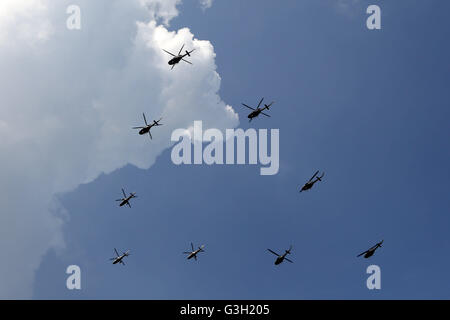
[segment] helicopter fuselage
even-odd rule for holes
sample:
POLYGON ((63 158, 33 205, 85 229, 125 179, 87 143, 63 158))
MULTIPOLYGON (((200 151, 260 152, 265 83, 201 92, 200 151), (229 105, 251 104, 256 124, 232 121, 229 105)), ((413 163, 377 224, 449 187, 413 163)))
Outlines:
POLYGON ((147 126, 143 128, 139 131, 140 136, 141 135, 143 135, 149 132, 151 127, 152 126, 147 126))
POLYGON ((202 250, 197 250, 189 254, 189 256, 187 258, 188 260, 194 257, 196 257, 196 255, 202 250))
POLYGON ((250 119, 251 119, 258 116, 261 112, 263 110, 259 109, 258 109, 253 111, 248 115, 249 120, 250 119))
POLYGON ((196 253, 191 253, 187 258, 188 260, 194 257, 195 255, 196 257, 196 253))
POLYGON ((121 256, 116 258, 113 262, 113 264, 121 263, 123 258, 126 256, 124 255, 121 256))
POLYGON ((128 203, 128 201, 129 200, 125 199, 118 205, 121 206, 122 206, 128 203))
POLYGON ((307 183, 302 187, 301 191, 305 191, 311 189, 313 186, 315 182, 309 182, 307 183))
POLYGON ((319 177, 315 179, 315 180, 307 182, 302 188, 301 191, 305 191, 311 189, 313 186, 317 181, 321 181, 321 180, 319 177))
POLYGON ((118 205, 120 206, 124 206, 122 205, 128 204, 130 199, 134 198, 134 195, 133 197, 132 195, 128 197, 123 199, 123 201, 118 205))
POLYGON ((177 56, 173 58, 170 60, 169 60, 168 64, 171 65, 172 65, 176 64, 180 62, 184 56, 185 55, 179 55, 181 56, 177 56))
POLYGON ((287 252, 282 255, 277 257, 277 258, 274 263, 276 265, 277 265, 281 264, 284 260, 286 256, 289 253, 287 252))
POLYGON ((278 257, 275 262, 274 264, 277 265, 281 264, 284 260, 284 257, 278 257))

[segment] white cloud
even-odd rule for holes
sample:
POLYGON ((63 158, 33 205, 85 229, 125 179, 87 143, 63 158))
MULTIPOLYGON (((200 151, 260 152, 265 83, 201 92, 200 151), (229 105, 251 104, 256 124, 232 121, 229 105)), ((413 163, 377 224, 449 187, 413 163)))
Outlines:
POLYGON ((213 3, 213 0, 198 0, 200 1, 200 5, 203 10, 205 10, 211 7, 213 3))
POLYGON ((46 251, 64 246, 62 230, 63 219, 54 213, 62 211, 53 197, 57 193, 70 191, 82 183, 92 181, 102 172, 109 173, 129 163, 142 168, 149 168, 161 152, 170 146, 170 134, 174 128, 188 128, 196 120, 203 120, 204 127, 231 128, 238 124, 237 114, 221 100, 217 93, 220 86, 220 77, 216 71, 214 48, 210 42, 196 39, 187 27, 176 32, 166 30, 167 23, 178 14, 177 8, 178 0, 79 0, 82 17, 82 30, 66 30, 66 9, 73 1, 33 0, 1 0, 0 5, 0 148, 0 181, 2 206, 0 216, 0 251, 5 258, 0 265, 0 298, 26 298, 31 296, 34 273, 46 251), (177 51, 184 42, 186 49, 197 49, 190 59, 194 65, 180 64, 171 71, 167 62, 170 57, 162 49, 177 51), (152 142, 145 136, 140 136, 130 127, 142 125, 142 112, 146 113, 148 120, 163 117, 164 126, 154 129, 152 142))
POLYGON ((48 8, 46 2, 42 0, 2 0, 0 3, 0 43, 4 44, 13 45, 18 41, 25 41, 30 44, 32 44, 47 39, 52 33, 51 24, 47 18, 48 12, 48 8))

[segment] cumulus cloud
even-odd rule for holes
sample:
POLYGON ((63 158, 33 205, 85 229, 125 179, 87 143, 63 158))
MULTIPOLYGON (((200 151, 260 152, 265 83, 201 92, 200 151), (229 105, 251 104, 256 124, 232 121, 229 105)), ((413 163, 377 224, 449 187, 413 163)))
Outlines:
POLYGON ((0 135, 0 177, 2 209, 0 215, 0 252, 6 257, 0 265, 0 298, 26 298, 31 296, 34 272, 38 267, 44 254, 51 248, 64 248, 62 228, 65 219, 54 195, 72 190, 80 184, 91 181, 102 173, 109 173, 130 163, 140 168, 149 168, 160 153, 171 145, 170 138, 173 129, 190 127, 194 120, 203 120, 203 126, 223 129, 237 126, 238 118, 232 107, 225 104, 218 95, 221 79, 216 70, 214 48, 210 42, 196 39, 187 27, 174 32, 167 29, 170 20, 178 14, 177 7, 179 0, 80 0, 82 30, 67 30, 66 25, 66 9, 73 1, 31 0, 1 0, 0 5, 0 135), (171 71, 167 61, 171 58, 161 48, 177 53, 183 43, 186 49, 197 49, 190 59, 194 65, 180 64, 171 71), (139 135, 130 127, 142 125, 142 112, 146 112, 147 120, 163 118, 164 125, 153 132, 153 140, 139 135))

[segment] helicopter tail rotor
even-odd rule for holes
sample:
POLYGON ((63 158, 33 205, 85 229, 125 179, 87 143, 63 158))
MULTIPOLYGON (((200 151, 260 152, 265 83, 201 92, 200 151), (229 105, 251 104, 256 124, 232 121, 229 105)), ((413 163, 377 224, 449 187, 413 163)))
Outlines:
POLYGON ((274 102, 272 101, 269 105, 265 104, 265 109, 270 110, 270 108, 274 102))
POLYGON ((322 179, 324 175, 324 173, 321 173, 323 174, 319 177, 318 175, 317 180, 322 181, 322 179))
POLYGON ((185 49, 186 55, 190 57, 190 53, 191 53, 196 49, 191 50, 190 52, 186 50, 185 49))

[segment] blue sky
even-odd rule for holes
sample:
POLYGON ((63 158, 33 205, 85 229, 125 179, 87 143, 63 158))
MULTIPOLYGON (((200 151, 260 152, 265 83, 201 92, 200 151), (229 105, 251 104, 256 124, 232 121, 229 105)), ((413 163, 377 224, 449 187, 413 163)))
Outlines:
MULTIPOLYGON (((188 27, 197 39, 208 39, 215 48, 217 71, 221 76, 220 97, 239 114, 240 128, 278 128, 280 132, 280 172, 273 176, 259 176, 259 166, 175 166, 170 159, 170 149, 163 152, 148 171, 129 165, 58 196, 68 215, 62 231, 67 248, 47 253, 35 275, 32 298, 170 299, 448 299, 450 238, 448 234, 449 218, 449 101, 449 29, 446 17, 450 4, 443 1, 377 1, 382 10, 382 30, 367 31, 365 8, 374 1, 359 1, 341 10, 335 1, 296 1, 217 1, 204 12, 196 3, 187 0, 179 7, 180 15, 171 21, 170 30, 188 27), (246 121, 247 110, 240 106, 241 101, 254 106, 262 96, 276 101, 270 112, 271 118, 258 118, 250 124, 246 121), (82 272, 82 290, 67 291, 65 268, 71 264, 80 265, 82 272), (382 290, 370 292, 366 287, 366 267, 372 264, 380 265, 382 290), (297 189, 317 170, 325 171, 324 181, 307 192, 299 194, 297 189), (131 209, 116 207, 121 186, 138 194, 131 209), (273 265, 274 257, 265 248, 281 252, 293 244, 292 264, 273 265), (197 262, 187 261, 181 253, 189 248, 191 242, 207 245, 197 262), (109 263, 114 247, 132 252, 125 267, 109 263), (367 260, 355 256, 382 239, 385 245, 367 260)), ((195 72, 196 64, 182 67, 195 72)), ((153 141, 148 141, 145 146, 151 149, 153 141)))

